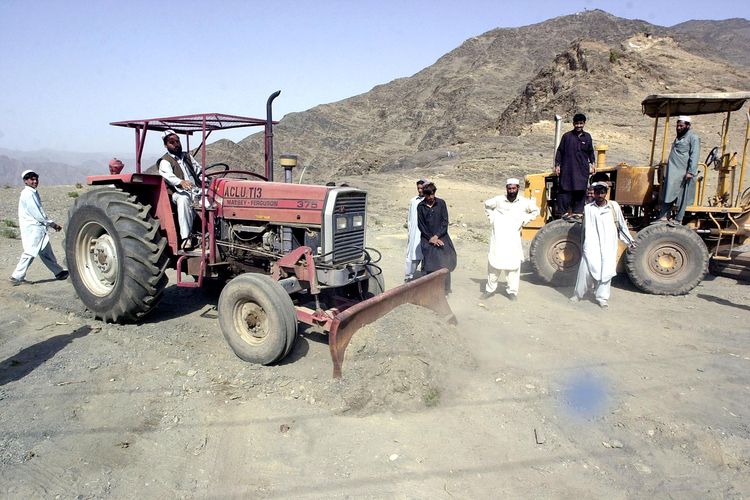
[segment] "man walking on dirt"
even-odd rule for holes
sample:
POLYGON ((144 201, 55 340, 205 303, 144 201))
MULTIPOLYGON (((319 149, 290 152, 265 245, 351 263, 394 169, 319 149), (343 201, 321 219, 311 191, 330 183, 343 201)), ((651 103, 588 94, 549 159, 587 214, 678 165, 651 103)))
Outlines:
POLYGON ((595 293, 595 298, 600 307, 607 308, 610 295, 611 280, 616 274, 618 239, 635 249, 635 242, 629 232, 621 210, 618 204, 614 201, 605 199, 609 186, 604 182, 597 182, 593 184, 594 194, 594 202, 584 206, 583 229, 583 253, 579 267, 574 295, 569 299, 573 302, 579 302, 593 285, 595 293))
POLYGON ((660 193, 661 209, 659 215, 659 221, 668 221, 667 215, 672 211, 673 203, 677 203, 677 213, 674 218, 675 222, 681 224, 683 219, 686 207, 695 201, 695 178, 698 166, 700 150, 700 140, 697 134, 691 131, 691 118, 687 116, 678 116, 676 126, 676 136, 669 157, 660 193))
POLYGON ((566 132, 562 137, 555 156, 555 173, 558 177, 558 209, 564 218, 575 216, 580 217, 583 212, 584 198, 588 183, 589 175, 595 172, 595 158, 592 136, 583 130, 586 122, 586 116, 580 112, 573 116, 573 130, 566 132))
POLYGON ((422 186, 428 181, 421 179, 416 182, 418 195, 411 199, 407 219, 407 229, 408 233, 407 240, 407 246, 405 264, 405 281, 409 281, 413 279, 418 266, 422 259, 421 242, 421 236, 418 225, 417 216, 417 207, 423 199, 422 186))
POLYGON ((480 299, 486 299, 495 293, 499 279, 506 281, 506 293, 510 300, 516 301, 520 282, 520 268, 524 257, 521 239, 521 228, 539 215, 540 211, 534 200, 518 195, 520 181, 516 178, 509 178, 506 182, 506 194, 494 197, 483 202, 492 228, 488 258, 488 276, 485 290, 480 299))
POLYGON ((194 188, 200 185, 199 177, 203 167, 188 153, 182 151, 181 143, 177 134, 172 130, 166 130, 162 135, 163 142, 168 151, 157 163, 159 173, 166 181, 171 193, 171 197, 176 206, 180 233, 182 243, 180 248, 184 250, 193 250, 193 244, 191 234, 195 213, 192 206, 195 197, 199 197, 199 194, 194 194, 194 188))
POLYGON ((39 182, 38 174, 31 170, 27 170, 22 173, 22 179, 26 185, 20 195, 18 209, 19 228, 20 228, 23 247, 23 252, 18 264, 10 278, 11 283, 14 287, 23 283, 28 269, 35 257, 39 256, 42 261, 55 276, 56 280, 65 280, 69 275, 68 271, 63 269, 58 263, 51 247, 47 228, 50 227, 56 231, 61 231, 61 226, 48 217, 42 206, 41 200, 37 190, 39 182))

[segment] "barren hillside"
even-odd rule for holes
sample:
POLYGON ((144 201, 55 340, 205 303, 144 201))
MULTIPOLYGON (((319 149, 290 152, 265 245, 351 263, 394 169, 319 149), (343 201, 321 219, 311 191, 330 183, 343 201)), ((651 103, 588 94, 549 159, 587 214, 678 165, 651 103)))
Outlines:
MULTIPOLYGON (((737 45, 746 47, 747 20, 684 24, 677 31, 636 20, 621 19, 596 9, 519 28, 497 29, 470 39, 417 74, 381 85, 364 94, 283 117, 276 131, 276 151, 299 153, 302 166, 307 166, 306 179, 329 180, 337 175, 411 168, 427 170, 442 166, 469 175, 500 169, 537 170, 553 143, 551 137, 518 135, 538 122, 581 109, 595 118, 602 136, 633 136, 624 159, 634 150, 644 149, 640 127, 649 125, 640 119, 640 100, 650 93, 665 92, 740 90, 750 73, 736 53, 737 45), (718 32, 737 33, 735 45, 729 45, 718 32)), ((262 138, 256 134, 231 147, 231 155, 239 158, 246 149, 248 159, 257 158, 262 138)), ((213 149, 216 159, 229 152, 227 143, 213 149)))
MULTIPOLYGON (((679 92, 699 90, 746 90, 750 63, 750 21, 741 18, 718 21, 691 21, 668 28, 613 16, 601 10, 591 10, 519 28, 499 28, 471 38, 417 74, 379 85, 366 93, 285 116, 277 128, 275 153, 298 153, 307 181, 330 181, 341 175, 412 169, 453 171, 460 177, 537 170, 547 165, 552 143, 550 123, 556 113, 565 116, 578 107, 591 116, 598 138, 617 137, 624 153, 621 161, 643 155, 642 129, 649 126, 639 115, 639 102, 645 95, 664 91, 679 92)), ((34 167, 55 174, 46 181, 55 184, 80 182, 84 175, 101 171, 108 154, 94 160, 35 154, 23 157, 0 151, 0 184, 16 185, 20 171, 34 167)), ((223 139, 209 146, 209 162, 225 161, 234 167, 262 171, 262 136, 255 134, 237 144, 223 139)))

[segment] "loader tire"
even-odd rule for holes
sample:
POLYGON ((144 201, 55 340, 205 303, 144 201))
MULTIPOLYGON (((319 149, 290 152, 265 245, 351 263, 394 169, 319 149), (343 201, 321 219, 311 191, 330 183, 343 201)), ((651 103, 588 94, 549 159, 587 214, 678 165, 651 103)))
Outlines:
POLYGON ((685 295, 701 282, 708 270, 709 254, 704 242, 695 232, 688 228, 680 225, 673 227, 663 224, 654 224, 643 229, 636 236, 636 248, 628 251, 626 255, 626 267, 629 278, 636 287, 650 294, 665 295, 685 295))
POLYGON ((69 213, 64 245, 66 260, 74 288, 85 306, 103 321, 120 322, 138 321, 158 304, 168 280, 166 273, 168 262, 167 242, 159 230, 159 223, 149 214, 150 206, 141 204, 136 198, 117 188, 109 187, 91 191, 77 198, 69 213))
POLYGON ((537 232, 530 246, 530 258, 531 264, 537 276, 546 282, 558 286, 571 285, 575 283, 578 268, 582 254, 581 237, 582 223, 559 219, 546 224, 537 232))
POLYGON ((243 274, 231 280, 224 288, 219 298, 218 307, 219 324, 228 343, 238 357, 249 362, 267 365, 279 360, 291 349, 296 333, 296 317, 293 304, 283 287, 266 275, 256 274, 243 274), (290 319, 295 317, 293 326, 290 319))

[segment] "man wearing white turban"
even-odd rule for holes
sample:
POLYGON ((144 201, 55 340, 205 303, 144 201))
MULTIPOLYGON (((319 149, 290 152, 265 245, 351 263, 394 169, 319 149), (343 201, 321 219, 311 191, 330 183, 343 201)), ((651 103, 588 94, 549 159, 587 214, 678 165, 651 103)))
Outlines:
POLYGON ((165 180, 177 209, 180 237, 182 241, 181 249, 188 251, 194 248, 191 235, 195 213, 193 206, 195 199, 200 197, 200 176, 203 168, 189 152, 183 152, 179 136, 172 130, 166 130, 162 135, 162 140, 168 152, 157 161, 158 172, 165 180), (198 194, 194 193, 198 187, 198 194))
POLYGON ((695 177, 697 173, 700 151, 700 140, 697 134, 691 131, 691 118, 687 116, 678 116, 676 124, 676 137, 672 146, 660 192, 661 209, 659 215, 659 220, 667 222, 667 217, 675 203, 677 212, 674 218, 675 222, 681 224, 687 206, 694 203, 695 197, 695 177))
POLYGON ((481 296, 483 300, 489 298, 497 290, 498 280, 506 281, 506 293, 510 300, 516 300, 520 282, 520 269, 524 256, 521 239, 521 227, 536 218, 541 213, 534 200, 518 194, 520 181, 516 178, 509 178, 506 182, 506 194, 497 196, 485 201, 484 206, 492 228, 488 258, 488 276, 485 291, 481 296))

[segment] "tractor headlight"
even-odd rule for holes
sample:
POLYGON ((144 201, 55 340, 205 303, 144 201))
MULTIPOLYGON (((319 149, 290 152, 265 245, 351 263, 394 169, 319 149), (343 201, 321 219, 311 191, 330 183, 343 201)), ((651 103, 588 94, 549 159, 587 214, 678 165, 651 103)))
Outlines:
POLYGON ((336 218, 336 227, 338 230, 342 230, 347 228, 348 223, 347 218, 346 216, 340 216, 336 218))
POLYGON ((352 219, 352 226, 355 228, 359 228, 363 226, 363 216, 361 215, 355 215, 352 219))

